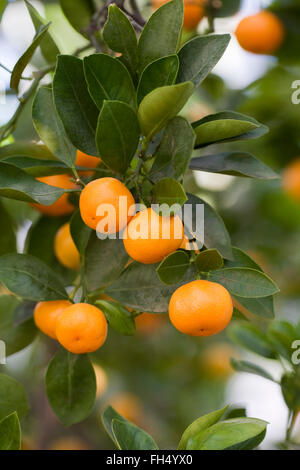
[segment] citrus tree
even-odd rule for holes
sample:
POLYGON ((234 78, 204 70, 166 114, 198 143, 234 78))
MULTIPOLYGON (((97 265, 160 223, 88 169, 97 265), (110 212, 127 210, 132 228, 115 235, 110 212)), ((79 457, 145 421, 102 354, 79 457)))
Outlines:
MULTIPOLYGON (((82 0, 74 7, 73 2, 61 0, 60 4, 68 20, 86 39, 86 45, 71 55, 61 55, 49 25, 27 0, 26 4, 36 30, 32 43, 19 59, 11 72, 11 89, 18 95, 24 72, 36 49, 40 48, 47 65, 34 73, 14 115, 0 130, 1 144, 0 153, 1 239, 0 280, 2 284, 0 336, 8 355, 18 352, 33 342, 38 330, 52 338, 54 355, 49 364, 46 375, 46 393, 53 411, 63 424, 69 426, 86 419, 92 412, 96 395, 96 378, 89 354, 101 348, 113 328, 119 335, 134 336, 136 320, 146 314, 169 314, 170 321, 180 333, 197 337, 214 335, 225 329, 233 315, 249 310, 255 317, 274 318, 273 296, 278 293, 278 287, 246 253, 233 246, 224 222, 212 206, 191 192, 184 178, 188 169, 265 180, 279 178, 275 172, 250 153, 239 150, 215 153, 205 149, 209 146, 258 138, 268 131, 267 127, 247 115, 226 110, 189 122, 180 112, 220 59, 231 41, 228 34, 197 35, 185 43, 182 34, 184 11, 182 0, 173 0, 159 7, 146 23, 133 0, 128 10, 123 1, 107 2, 101 6, 82 0), (24 252, 17 251, 12 200, 27 203, 33 222, 27 234, 24 252), (12 135, 26 106, 33 98, 32 120, 40 141, 13 141, 12 135), (127 210, 138 203, 136 214, 127 210)), ((265 436, 266 422, 241 416, 222 418, 225 409, 198 419, 186 430, 179 445, 179 449, 232 449, 255 448, 265 436)), ((0 373, 0 448, 13 449, 20 447, 20 421, 28 411, 26 393, 16 379, 0 373)), ((126 421, 110 407, 103 414, 104 427, 120 449, 157 449, 152 438, 126 421)), ((209 3, 207 12, 212 30, 214 17, 222 14, 209 3)), ((238 9, 237 2, 232 2, 234 8, 223 12, 224 17, 238 9)))

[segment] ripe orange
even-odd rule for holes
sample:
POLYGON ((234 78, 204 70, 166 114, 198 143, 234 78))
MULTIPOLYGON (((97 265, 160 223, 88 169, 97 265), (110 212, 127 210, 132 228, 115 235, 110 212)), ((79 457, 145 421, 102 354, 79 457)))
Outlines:
MULTIPOLYGON (((205 15, 205 10, 204 8, 205 0, 184 0, 184 21, 183 25, 184 29, 188 30, 192 30, 196 29, 199 23, 205 15)), ((154 9, 157 9, 170 0, 152 0, 152 2, 154 9)))
MULTIPOLYGON (((47 206, 40 204, 32 203, 34 204, 30 204, 40 212, 48 216, 61 216, 69 214, 73 212, 75 208, 68 200, 68 193, 64 193, 57 201, 51 205, 47 206)), ((70 179, 69 175, 64 174, 62 175, 57 175, 42 177, 37 178, 38 181, 45 183, 49 185, 65 189, 74 189, 78 187, 70 179)))
MULTIPOLYGON (((75 161, 76 166, 86 167, 91 168, 95 168, 100 164, 101 160, 100 158, 89 155, 79 150, 77 152, 76 159, 76 163, 75 161)), ((84 175, 88 176, 93 175, 93 171, 80 171, 79 174, 84 176, 84 175)))
POLYGON ((300 158, 295 160, 289 165, 288 165, 284 172, 283 177, 283 186, 285 193, 293 199, 300 201, 300 158))
POLYGON ((100 233, 107 233, 109 234, 116 233, 123 229, 131 218, 128 215, 128 210, 135 202, 131 193, 122 182, 114 178, 108 177, 104 177, 90 182, 83 190, 80 197, 80 208, 81 216, 86 225, 95 230, 97 229, 100 233))
POLYGON ((81 354, 95 351, 103 345, 106 339, 107 333, 107 321, 102 311, 96 307, 92 305, 84 303, 77 303, 64 310, 57 320, 56 329, 56 335, 58 340, 65 349, 75 354, 81 354))
POLYGON ((78 269, 80 265, 80 256, 76 246, 72 238, 70 231, 70 223, 66 223, 60 227, 56 234, 54 242, 54 249, 56 256, 62 265, 63 265, 70 269, 78 269))
POLYGON ((54 339, 56 339, 56 326, 57 320, 64 310, 72 305, 71 301, 65 300, 59 300, 55 301, 50 301, 40 302, 35 306, 34 313, 34 320, 37 327, 44 333, 54 339))
POLYGON ((231 319, 233 311, 233 305, 231 297, 228 291, 222 286, 216 283, 204 280, 197 280, 182 286, 175 291, 172 296, 169 305, 169 317, 174 327, 183 333, 193 336, 211 336, 223 330, 229 323, 231 319))
POLYGON ((129 223, 124 232, 124 245, 127 252, 132 259, 144 264, 151 264, 156 263, 162 260, 168 255, 177 250, 181 245, 184 235, 184 230, 182 222, 178 216, 170 217, 165 217, 158 215, 153 209, 149 208, 136 214, 134 218, 129 223))
POLYGON ((165 316, 164 314, 160 314, 142 313, 142 314, 137 316, 135 319, 136 328, 138 332, 139 333, 147 335, 150 334, 154 333, 159 330, 162 326, 164 322, 165 316))
POLYGON ((242 48, 250 52, 261 54, 271 54, 277 51, 283 42, 285 34, 284 26, 280 19, 274 14, 268 11, 262 11, 256 14, 246 17, 239 24, 235 33, 238 41, 242 48))

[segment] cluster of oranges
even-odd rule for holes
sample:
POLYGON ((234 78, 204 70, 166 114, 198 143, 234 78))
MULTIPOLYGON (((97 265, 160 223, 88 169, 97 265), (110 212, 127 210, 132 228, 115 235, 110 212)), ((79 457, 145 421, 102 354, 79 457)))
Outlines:
MULTIPOLYGON (((101 222, 105 221, 102 228, 105 233, 117 233, 124 229, 124 247, 131 259, 146 264, 153 264, 161 261, 168 255, 185 246, 184 228, 180 216, 161 216, 151 208, 146 208, 135 215, 129 215, 128 208, 135 205, 134 197, 125 185, 116 178, 104 177, 90 181, 80 193, 79 206, 82 219, 90 229, 101 231, 101 222), (107 211, 99 211, 99 207, 107 207, 107 203, 115 209, 113 219, 107 221, 107 211), (126 199, 126 211, 122 213, 121 197, 126 199)), ((52 338, 56 339, 68 350, 76 354, 92 352, 102 346, 107 336, 107 323, 104 313, 98 308, 87 303, 73 303, 68 300, 43 301, 36 305, 34 313, 35 322, 39 329, 52 338)), ((174 292, 169 305, 169 316, 172 323, 182 333, 194 336, 209 336, 217 333, 225 328, 231 319, 233 308, 231 297, 227 290, 221 285, 203 280, 198 280, 181 286, 174 292)), ((79 254, 71 235, 69 223, 65 223, 57 232, 54 244, 56 256, 62 264, 71 269, 78 269, 80 262, 79 254)), ((67 215, 74 210, 65 193, 50 207, 35 205, 38 210, 49 215, 67 215)), ((49 184, 68 189, 75 186, 68 175, 58 175, 39 179, 49 184)), ((76 163, 81 166, 94 168, 101 159, 78 152, 76 163)), ((138 324, 147 323, 155 327, 156 322, 145 313, 139 316, 138 324)))

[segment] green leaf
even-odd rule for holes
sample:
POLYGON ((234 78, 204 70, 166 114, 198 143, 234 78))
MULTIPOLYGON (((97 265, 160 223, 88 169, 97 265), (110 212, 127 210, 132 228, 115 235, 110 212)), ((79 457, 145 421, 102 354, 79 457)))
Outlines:
POLYGON ((168 177, 176 179, 182 179, 187 170, 194 147, 195 135, 189 122, 181 116, 176 116, 168 122, 166 127, 160 144, 154 155, 155 159, 149 175, 152 180, 156 182, 164 177, 168 177))
MULTIPOLYGON (((173 293, 180 285, 167 286, 161 283, 157 275, 155 265, 145 265, 134 262, 128 266, 121 276, 106 289, 106 294, 121 303, 137 311, 142 312, 163 313, 167 312, 170 298, 173 293)), ((195 270, 191 266, 182 280, 181 285, 195 279, 195 270)))
POLYGON ((254 119, 248 116, 236 112, 226 111, 207 116, 192 124, 196 135, 196 148, 209 145, 216 143, 257 138, 268 132, 268 128, 262 125, 254 119))
POLYGON ((126 419, 121 416, 115 409, 110 406, 106 406, 101 414, 101 420, 104 427, 106 431, 109 436, 114 442, 117 445, 114 434, 113 435, 112 424, 113 420, 124 421, 122 422, 127 422, 126 419))
POLYGON ((84 59, 84 66, 85 74, 90 94, 99 110, 101 110, 104 100, 120 101, 128 104, 134 109, 136 109, 136 94, 132 79, 127 69, 122 63, 121 61, 106 54, 92 54, 84 59))
POLYGON ((59 0, 60 5, 64 14, 69 22, 75 30, 84 35, 87 35, 82 31, 89 26, 94 11, 93 0, 76 0, 76 4, 74 4, 74 0, 59 0))
MULTIPOLYGON (((0 339, 5 342, 6 356, 9 356, 23 349, 33 342, 37 333, 37 330, 32 319, 32 317, 27 319, 17 326, 15 323, 15 314, 18 304, 16 297, 8 295, 2 295, 0 298, 0 339)), ((33 308, 31 308, 31 317, 33 313, 33 308)))
POLYGON ((141 73, 146 66, 157 59, 176 53, 180 40, 183 21, 183 4, 182 0, 172 0, 162 6, 153 13, 146 24, 141 34, 138 45, 139 67, 141 73))
POLYGON ((178 446, 178 450, 184 450, 187 448, 189 440, 194 438, 194 436, 207 429, 218 422, 222 417, 228 408, 228 405, 222 409, 212 412, 201 417, 196 420, 190 425, 188 427, 184 432, 182 436, 178 446))
MULTIPOLYGON (((155 198, 155 202, 159 204, 166 204, 170 207, 174 204, 182 206, 187 200, 187 197, 182 185, 174 179, 170 178, 163 178, 154 185, 153 190, 153 194, 155 198)), ((170 215, 169 213, 166 215, 170 215)))
POLYGON ((140 132, 139 126, 136 115, 130 106, 119 101, 105 101, 99 116, 96 138, 97 147, 102 160, 111 169, 119 173, 125 173, 138 147, 140 132))
POLYGON ((27 413, 29 409, 29 405, 25 391, 22 385, 18 381, 11 377, 5 374, 0 373, 0 419, 2 419, 14 412, 16 412, 21 420, 27 413))
POLYGON ((45 36, 49 28, 50 23, 40 27, 38 31, 31 44, 19 59, 15 65, 12 72, 11 76, 10 85, 11 88, 18 92, 19 84, 23 73, 26 67, 32 58, 33 55, 36 50, 45 36))
POLYGON ((227 0, 226 2, 214 3, 209 3, 209 5, 206 5, 206 10, 209 15, 213 17, 220 18, 232 16, 237 13, 240 9, 241 5, 241 0, 227 0))
POLYGON ((205 79, 222 57, 230 41, 230 34, 226 34, 222 35, 198 36, 185 44, 178 53, 179 61, 179 69, 177 79, 177 83, 192 81, 196 87, 205 79))
POLYGON ((0 241, 0 255, 16 251, 16 237, 13 226, 12 221, 9 215, 5 209, 1 201, 0 202, 0 218, 1 222, 0 241))
POLYGON ((280 177, 274 171, 251 154, 240 152, 230 152, 226 153, 193 158, 190 163, 190 169, 200 171, 215 173, 219 173, 236 176, 240 176, 261 179, 277 179, 280 177))
POLYGON ((103 29, 103 38, 112 51, 122 53, 122 59, 129 69, 134 78, 136 74, 138 65, 137 46, 137 38, 133 27, 126 15, 115 4, 109 5, 108 14, 108 18, 103 29))
POLYGON ((244 321, 242 322, 236 323, 229 327, 228 333, 231 340, 237 344, 257 354, 267 358, 271 359, 275 358, 274 350, 272 346, 260 329, 253 324, 244 321))
POLYGON ((204 219, 205 223, 204 238, 204 245, 210 249, 217 249, 222 256, 227 259, 231 259, 233 257, 230 238, 227 230, 222 219, 208 203, 196 196, 188 194, 188 200, 183 207, 192 208, 191 215, 189 214, 190 210, 185 210, 184 215, 185 226, 194 237, 201 242, 203 242, 202 237, 203 227, 197 227, 196 220, 197 222, 197 210, 196 212, 197 205, 204 205, 204 219))
POLYGON ((158 446, 150 435, 135 425, 126 421, 114 419, 112 422, 112 429, 118 448, 122 450, 158 450, 158 446))
POLYGON ((95 305, 103 311, 110 326, 121 334, 123 335, 130 336, 134 335, 135 331, 135 324, 134 319, 130 312, 124 307, 122 305, 115 302, 103 300, 96 300, 95 305))
POLYGON ((7 5, 8 1, 9 0, 0 0, 0 22, 2 18, 2 16, 3 14, 7 5))
POLYGON ((92 232, 86 251, 86 277, 88 290, 92 291, 109 284, 119 277, 129 258, 124 248, 123 239, 113 239, 107 238, 103 240, 97 238, 96 233, 92 232), (100 265, 102 269, 98 269, 100 265))
POLYGON ((48 368, 46 376, 46 385, 47 395, 51 406, 56 415, 62 423, 66 426, 81 422, 89 416, 93 408, 96 396, 96 379, 93 367, 87 355, 74 355, 65 350, 59 350, 51 361, 48 368))
POLYGON ((24 141, 20 140, 22 141, 15 142, 11 144, 0 147, 0 159, 9 157, 13 157, 18 156, 18 157, 23 156, 45 159, 55 159, 55 157, 45 145, 32 142, 24 141))
POLYGON ((179 61, 177 55, 170 55, 156 60, 148 65, 144 70, 139 81, 137 93, 138 105, 144 97, 156 88, 166 86, 173 85, 176 79, 177 74, 179 66, 179 61))
POLYGON ((232 247, 233 253, 233 259, 231 260, 227 260, 226 263, 226 267, 246 267, 254 269, 263 272, 262 268, 246 253, 240 249, 236 247, 232 247))
POLYGON ((60 55, 58 59, 56 70, 53 82, 53 93, 55 106, 68 136, 74 146, 78 149, 90 155, 98 156, 95 141, 95 137, 98 115, 98 110, 89 94, 84 74, 83 61, 73 56, 65 55, 60 55))
POLYGON ((56 274, 46 264, 30 255, 20 254, 8 254, 0 257, 0 280, 10 291, 26 300, 31 300, 40 301, 66 299, 68 298, 66 291, 59 281, 56 274))
POLYGON ((12 413, 0 422, 0 450, 21 450, 21 430, 19 421, 17 413, 12 413))
POLYGON ((274 321, 269 324, 267 332, 267 337, 270 342, 278 353, 287 360, 291 362, 291 351, 292 343, 299 338, 298 337, 293 325, 285 321, 274 321))
POLYGON ((231 294, 247 298, 258 298, 271 296, 279 292, 279 290, 275 283, 265 274, 260 271, 248 268, 227 268, 212 272, 210 278, 213 281, 218 282, 228 289, 231 294))
POLYGON ((191 82, 186 82, 180 84, 161 87, 157 88, 144 97, 139 106, 138 113, 138 117, 143 134, 149 139, 156 134, 166 125, 168 121, 176 116, 183 107, 193 92, 194 87, 191 82))
MULTIPOLYGON (((44 57, 46 61, 50 64, 56 63, 56 59, 60 52, 57 46, 50 33, 48 31, 45 35, 43 40, 41 44, 41 50, 44 57)), ((25 3, 36 31, 37 33, 42 26, 46 25, 47 21, 43 18, 41 16, 35 8, 29 1, 25 0, 25 3)))
POLYGON ((246 361, 239 361, 233 358, 231 358, 231 365, 235 371, 239 372, 243 372, 257 375, 269 380, 276 382, 272 376, 266 371, 262 368, 261 367, 246 361))
POLYGON ((195 264, 199 272, 207 272, 219 269, 223 267, 223 259, 218 250, 214 249, 209 249, 211 250, 207 250, 200 252, 195 260, 195 264))
POLYGON ((217 423, 206 430, 202 432, 200 432, 198 436, 190 440, 188 447, 188 450, 250 450, 256 448, 262 441, 265 438, 267 422, 253 418, 236 418, 217 423))
POLYGON ((281 383, 281 387, 283 396, 288 408, 296 413, 298 413, 300 405, 300 392, 299 394, 300 386, 300 378, 297 374, 293 373, 288 373, 282 376, 281 383))
POLYGON ((2 162, 15 166, 25 171, 29 175, 36 177, 70 173, 70 176, 72 173, 69 167, 65 164, 56 160, 49 160, 27 157, 22 157, 14 156, 3 159, 2 162))
POLYGON ((158 275, 160 279, 164 284, 171 285, 179 283, 187 271, 190 264, 189 256, 186 252, 182 251, 178 251, 171 254, 164 259, 159 265, 156 270, 158 275))
POLYGON ((53 204, 65 191, 59 188, 48 185, 38 181, 20 169, 12 165, 1 162, 0 165, 0 195, 9 198, 29 202, 36 202, 47 206, 53 204))
POLYGON ((35 306, 36 306, 36 302, 30 301, 24 301, 18 305, 14 312, 13 319, 13 323, 15 327, 24 324, 27 320, 32 319, 35 306))
POLYGON ((56 157, 63 162, 69 167, 73 167, 75 163, 77 152, 77 150, 69 140, 67 136, 64 128, 55 108, 53 99, 52 90, 50 87, 41 87, 37 92, 33 103, 32 116, 35 128, 41 139, 56 157))
POLYGON ((80 210, 76 210, 73 215, 70 222, 70 230, 72 238, 80 254, 82 255, 84 254, 88 244, 92 231, 83 221, 80 214, 80 210))

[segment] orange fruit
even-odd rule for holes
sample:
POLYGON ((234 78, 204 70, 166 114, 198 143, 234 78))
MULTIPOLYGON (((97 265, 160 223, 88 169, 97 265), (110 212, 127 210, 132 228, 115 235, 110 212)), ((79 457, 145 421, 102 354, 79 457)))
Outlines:
POLYGON ((65 300, 59 300, 55 301, 50 301, 40 302, 35 306, 34 313, 34 320, 36 325, 40 330, 51 338, 56 339, 56 326, 57 320, 64 310, 72 305, 71 301, 65 300))
POLYGON ((238 41, 242 48, 243 48, 247 51, 259 54, 271 54, 278 50, 283 42, 285 34, 285 29, 283 24, 277 16, 271 12, 267 11, 262 11, 256 14, 246 17, 239 24, 235 33, 238 41))
POLYGON ((72 238, 70 230, 70 224, 66 223, 60 227, 56 234, 54 242, 54 248, 55 254, 61 264, 65 266, 70 269, 78 269, 80 265, 80 256, 76 246, 72 238))
POLYGON ((237 352, 230 344, 224 343, 215 343, 207 347, 201 356, 201 362, 202 368, 208 376, 217 379, 226 379, 230 377, 234 372, 230 362, 230 358, 237 358, 237 352))
POLYGON ((169 314, 170 320, 176 329, 185 334, 193 336, 211 336, 225 329, 232 317, 233 309, 233 305, 231 297, 228 291, 222 286, 216 283, 204 280, 197 280, 182 286, 175 291, 172 296, 169 305, 169 314))
POLYGON ((289 165, 288 165, 284 172, 283 177, 283 187, 286 194, 295 200, 300 201, 300 158, 295 160, 289 165))
MULTIPOLYGON (((101 160, 100 158, 89 155, 79 150, 77 152, 75 164, 78 166, 91 168, 95 168, 100 164, 101 160)), ((93 175, 93 171, 80 171, 79 174, 85 176, 83 175, 89 176, 93 175)))
POLYGON ((104 177, 90 182, 82 191, 79 204, 80 208, 81 216, 86 225, 95 230, 101 233, 107 233, 109 234, 116 233, 123 229, 131 218, 128 214, 128 210, 135 202, 131 193, 122 182, 114 178, 108 177, 104 177))
POLYGON ((164 319, 165 315, 163 314, 159 314, 143 313, 139 315, 135 318, 135 320, 136 328, 138 332, 145 335, 154 333, 159 330, 162 326, 164 322, 164 319))
POLYGON ((76 303, 64 310, 57 320, 56 329, 56 335, 58 340, 65 349, 75 354, 81 354, 95 351, 103 345, 106 339, 107 333, 107 321, 102 311, 96 307, 92 305, 84 303, 76 303))
MULTIPOLYGON (((205 15, 205 10, 204 8, 205 0, 184 0, 184 21, 183 25, 184 29, 188 30, 192 30, 196 29, 199 23, 205 15)), ((152 0, 152 2, 154 9, 157 9, 170 0, 152 0)))
POLYGON ((164 259, 165 257, 178 249, 182 243, 184 235, 184 229, 181 219, 177 216, 165 217, 161 216, 150 208, 136 214, 134 218, 129 223, 124 232, 124 238, 123 240, 125 248, 130 257, 136 261, 145 264, 151 264, 156 263, 164 259))
MULTIPOLYGON (((40 212, 48 216, 61 216, 69 214, 73 212, 75 208, 68 200, 68 195, 69 194, 65 193, 56 201, 51 205, 47 206, 40 204, 32 203, 31 205, 35 208, 40 212)), ((74 189, 78 187, 70 179, 69 175, 64 174, 62 175, 57 175, 35 178, 39 181, 52 186, 65 189, 74 189)))

